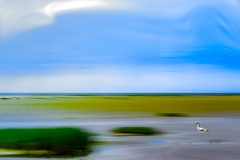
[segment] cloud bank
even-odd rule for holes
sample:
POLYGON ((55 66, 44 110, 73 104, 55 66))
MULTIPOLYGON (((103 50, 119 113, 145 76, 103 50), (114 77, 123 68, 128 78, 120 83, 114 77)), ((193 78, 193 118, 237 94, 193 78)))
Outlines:
POLYGON ((229 71, 225 70, 225 71, 210 67, 182 66, 177 69, 174 67, 164 66, 166 67, 159 67, 141 67, 133 69, 125 68, 105 68, 95 69, 88 73, 84 73, 80 71, 73 73, 63 74, 41 75, 10 77, 0 77, 0 84, 1 92, 48 92, 93 93, 166 93, 235 93, 239 92, 240 88, 240 82, 239 84, 240 75, 236 72, 229 71))

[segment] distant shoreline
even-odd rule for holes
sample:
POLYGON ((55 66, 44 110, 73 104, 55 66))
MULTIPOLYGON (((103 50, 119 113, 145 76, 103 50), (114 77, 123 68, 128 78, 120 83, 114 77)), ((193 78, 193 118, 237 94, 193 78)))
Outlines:
POLYGON ((240 93, 53 93, 55 92, 47 93, 34 93, 36 92, 30 93, 32 92, 26 93, 19 93, 15 92, 7 93, 1 93, 0 91, 0 96, 39 96, 51 96, 55 95, 72 96, 102 96, 115 96, 113 95, 122 96, 120 95, 125 96, 181 96, 202 95, 219 96, 227 96, 236 95, 240 95, 240 93))

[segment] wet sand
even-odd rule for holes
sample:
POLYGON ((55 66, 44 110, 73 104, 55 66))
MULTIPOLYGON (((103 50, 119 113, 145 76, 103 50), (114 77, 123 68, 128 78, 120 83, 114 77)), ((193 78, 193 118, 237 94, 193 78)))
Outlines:
MULTIPOLYGON (((91 119, 53 120, 19 121, 9 121, 2 122, 2 128, 11 127, 54 126, 71 126, 85 128, 90 131, 101 135, 94 137, 96 140, 109 142, 105 145, 97 146, 93 147, 93 153, 87 157, 79 158, 75 158, 73 159, 92 160, 186 160, 190 159, 203 160, 240 160, 240 118, 222 117, 207 118, 197 117, 193 118, 111 118, 91 119), (151 136, 114 136, 108 131, 119 126, 150 126, 161 129, 169 133, 166 134, 151 136), (207 128, 210 132, 206 133, 205 138, 205 142, 201 142, 201 134, 196 129, 195 123, 200 122, 201 126, 207 128)), ((25 158, 14 158, 16 160, 25 158)), ((13 158, 1 158, 4 159, 13 159, 13 158)))

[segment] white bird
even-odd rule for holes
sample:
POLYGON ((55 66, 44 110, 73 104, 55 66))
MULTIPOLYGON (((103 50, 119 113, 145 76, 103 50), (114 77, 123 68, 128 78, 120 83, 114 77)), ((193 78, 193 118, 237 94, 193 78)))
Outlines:
MULTIPOLYGON (((207 133, 205 132, 209 132, 209 130, 205 128, 201 128, 200 125, 200 123, 196 123, 197 127, 197 129, 201 134, 201 142, 202 140, 202 134, 207 133)), ((205 140, 205 134, 204 136, 204 142, 205 140)))

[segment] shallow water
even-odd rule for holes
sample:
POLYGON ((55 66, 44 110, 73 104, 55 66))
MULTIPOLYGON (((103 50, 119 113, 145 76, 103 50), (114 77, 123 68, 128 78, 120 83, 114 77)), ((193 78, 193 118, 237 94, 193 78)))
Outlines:
MULTIPOLYGON (((68 159, 99 160, 118 160, 117 157, 122 157, 121 160, 128 159, 143 159, 147 156, 151 159, 159 159, 159 157, 163 157, 163 159, 191 159, 191 156, 197 159, 202 159, 202 157, 197 157, 196 152, 204 152, 206 149, 212 151, 203 156, 213 159, 219 159, 218 155, 221 153, 229 154, 233 155, 227 159, 240 159, 240 155, 235 147, 239 149, 240 139, 239 135, 240 131, 240 119, 226 118, 196 118, 191 117, 191 118, 119 118, 108 119, 110 118, 101 119, 57 120, 16 120, 6 121, 0 120, 1 128, 18 127, 44 127, 67 126, 72 126, 84 128, 90 131, 102 135, 93 137, 95 139, 99 141, 104 141, 108 142, 106 145, 94 146, 92 154, 86 157, 78 158, 70 158, 68 159), (169 133, 168 134, 149 136, 113 136, 110 134, 110 130, 117 126, 130 126, 133 125, 149 126, 161 129, 169 133), (197 131, 195 125, 197 121, 203 126, 211 131, 205 135, 205 143, 201 142, 201 136, 197 131), (179 158, 175 158, 177 154, 179 158)), ((14 160, 22 160, 26 158, 3 158, 1 159, 14 160)), ((49 159, 47 158, 28 158, 31 159, 49 159)))

